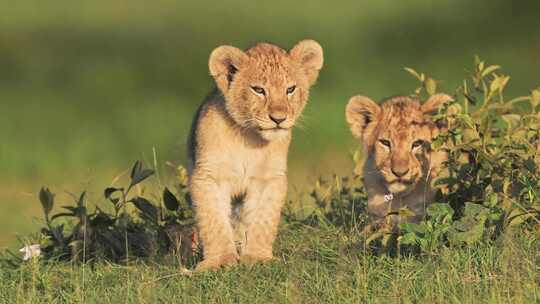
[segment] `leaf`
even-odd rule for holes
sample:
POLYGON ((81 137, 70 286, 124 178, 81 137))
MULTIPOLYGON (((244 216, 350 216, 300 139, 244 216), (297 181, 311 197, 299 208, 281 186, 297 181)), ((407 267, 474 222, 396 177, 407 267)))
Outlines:
POLYGON ((462 108, 460 104, 455 103, 451 105, 447 108, 447 114, 451 116, 452 115, 457 115, 461 113, 462 112, 462 108))
POLYGON ((465 217, 476 217, 480 215, 482 215, 488 212, 490 210, 480 204, 473 203, 469 202, 465 202, 465 207, 463 212, 465 217))
POLYGON ((469 128, 467 129, 466 129, 462 132, 464 141, 466 143, 472 142, 480 139, 480 134, 473 128, 469 128))
MULTIPOLYGON (((510 108, 521 102, 525 101, 529 101, 530 104, 531 100, 531 97, 529 96, 521 96, 514 98, 508 101, 507 100, 506 106, 508 106, 510 108)), ((534 108, 534 105, 533 106, 534 108)))
POLYGON ((464 122, 466 126, 472 129, 476 128, 475 127, 475 123, 470 115, 459 114, 458 117, 464 122))
POLYGON ((484 69, 481 75, 483 77, 484 77, 493 72, 501 68, 499 65, 492 65, 484 69))
POLYGON ((123 253, 125 248, 125 244, 121 238, 120 238, 115 234, 110 231, 106 230, 100 235, 101 237, 101 242, 105 244, 108 247, 112 247, 115 252, 119 253, 123 253))
POLYGON ((512 130, 519 126, 521 121, 521 116, 516 114, 507 114, 501 116, 501 120, 502 118, 506 124, 508 128, 508 129, 512 130))
POLYGON ((86 191, 83 191, 80 196, 78 201, 77 202, 77 206, 82 207, 84 206, 84 200, 86 196, 86 191))
POLYGON ((537 169, 535 161, 530 157, 524 162, 525 167, 528 170, 533 173, 535 173, 537 169))
POLYGON ((165 188, 163 194, 163 201, 166 208, 171 211, 175 211, 178 210, 179 206, 179 203, 177 199, 174 194, 171 193, 168 188, 165 188))
POLYGON ((525 212, 517 208, 511 211, 508 215, 508 226, 511 227, 519 225, 523 223, 534 216, 535 212, 531 211, 527 211, 525 212))
POLYGON ((531 94, 531 103, 533 107, 533 111, 540 103, 540 87, 539 89, 533 90, 531 94))
POLYGON ((420 246, 423 251, 427 251, 428 247, 428 243, 429 244, 427 239, 423 238, 417 238, 417 242, 420 246))
POLYGON ((434 140, 431 144, 431 148, 435 150, 437 150, 442 147, 445 142, 445 140, 443 138, 439 137, 438 138, 434 140))
POLYGON ((134 179, 135 176, 139 174, 142 170, 142 162, 138 160, 137 160, 132 168, 131 175, 130 174, 131 179, 134 179))
POLYGON ((462 217, 457 221, 452 224, 452 228, 457 231, 462 232, 468 231, 469 230, 473 228, 476 223, 476 220, 473 218, 475 217, 462 217))
POLYGON ((136 197, 131 200, 131 201, 139 211, 140 211, 143 218, 150 220, 157 223, 157 219, 158 213, 157 209, 154 205, 144 198, 140 197, 136 197))
POLYGON ((422 81, 422 78, 414 69, 406 67, 403 69, 408 72, 410 74, 416 78, 420 81, 422 81))
POLYGON ((188 171, 187 169, 181 166, 178 166, 177 171, 178 169, 178 176, 179 184, 185 186, 187 186, 189 180, 189 176, 188 171))
POLYGON ((51 230, 51 232, 53 236, 58 242, 62 243, 64 238, 63 237, 63 230, 64 226, 62 223, 61 225, 54 227, 51 230))
POLYGON ((475 243, 481 239, 483 235, 485 228, 485 219, 484 219, 477 222, 469 229, 461 232, 455 231, 449 234, 449 241, 456 243, 465 243, 471 245, 475 243))
POLYGON ((484 63, 485 65, 484 61, 480 61, 478 64, 478 67, 477 67, 479 71, 482 71, 484 68, 484 63))
POLYGON ((490 90, 491 92, 500 91, 498 92, 503 91, 510 78, 509 76, 498 76, 496 75, 494 80, 491 82, 490 86, 490 90))
POLYGON ((485 205, 489 207, 495 207, 497 204, 499 200, 498 199, 498 195, 496 193, 492 193, 488 195, 487 201, 484 202, 484 206, 485 205))
POLYGON ((477 100, 476 97, 467 93, 463 93, 464 96, 471 104, 476 105, 477 100))
POLYGON ((429 206, 426 211, 428 216, 440 219, 447 216, 452 217, 454 213, 454 211, 448 204, 444 203, 434 203, 429 206))
POLYGON ((474 56, 475 65, 478 66, 482 63, 481 59, 480 58, 476 53, 474 56))
POLYGON ((426 233, 426 229, 425 225, 421 224, 418 224, 410 222, 402 222, 398 224, 399 229, 407 234, 408 233, 420 234, 424 234, 426 233))
POLYGON ((95 215, 91 220, 91 225, 95 227, 96 226, 103 226, 107 227, 113 225, 114 221, 111 217, 111 216, 101 210, 102 209, 97 208, 97 211, 95 215))
POLYGON ((416 214, 411 210, 407 207, 403 207, 398 209, 398 215, 401 219, 402 218, 414 217, 416 214))
POLYGON ((142 167, 142 163, 138 160, 134 165, 132 169, 131 175, 131 179, 130 188, 135 185, 141 182, 150 176, 154 174, 154 171, 149 169, 145 169, 142 167))
POLYGON ((455 185, 458 181, 458 179, 454 177, 439 177, 434 183, 435 186, 444 186, 446 185, 451 186, 455 185))
POLYGON ((67 210, 72 212, 72 214, 77 215, 77 209, 80 207, 66 206, 61 207, 67 210))
POLYGON ((54 194, 52 194, 48 188, 44 188, 42 187, 39 193, 39 199, 41 203, 44 212, 47 218, 53 207, 54 203, 54 194))
POLYGON ((56 214, 51 217, 51 221, 55 220, 56 218, 63 217, 74 217, 78 216, 74 213, 60 213, 56 214))
POLYGON ((411 232, 410 232, 398 237, 398 240, 400 244, 405 245, 416 245, 417 243, 418 238, 415 233, 411 232))
POLYGON ((436 81, 432 78, 428 77, 425 82, 425 86, 426 90, 429 95, 433 95, 436 94, 437 90, 437 85, 436 81))
POLYGON ((119 188, 109 187, 104 190, 104 196, 106 199, 110 199, 111 195, 116 192, 119 191, 123 191, 123 188, 119 188))

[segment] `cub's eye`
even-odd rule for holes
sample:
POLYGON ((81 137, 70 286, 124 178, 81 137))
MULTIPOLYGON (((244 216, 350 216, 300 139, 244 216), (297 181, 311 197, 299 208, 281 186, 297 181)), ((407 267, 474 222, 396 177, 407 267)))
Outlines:
POLYGON ((416 140, 414 143, 413 141, 412 148, 416 148, 420 147, 424 145, 425 141, 421 140, 416 140))
POLYGON ((256 86, 251 86, 251 89, 257 94, 265 96, 265 90, 263 88, 256 86))
POLYGON ((381 144, 389 148, 391 147, 391 144, 389 140, 384 139, 380 139, 379 142, 381 144))
POLYGON ((294 85, 292 86, 287 88, 286 92, 288 96, 289 95, 292 94, 296 89, 296 85, 294 85))

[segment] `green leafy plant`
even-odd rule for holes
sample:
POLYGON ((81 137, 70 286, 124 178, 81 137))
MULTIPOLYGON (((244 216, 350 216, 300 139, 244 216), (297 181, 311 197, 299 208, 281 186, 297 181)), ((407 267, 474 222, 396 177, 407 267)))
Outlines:
POLYGON ((479 241, 494 239, 508 228, 526 223, 540 224, 540 176, 539 172, 540 156, 539 136, 540 128, 540 114, 538 113, 540 101, 540 89, 533 90, 530 95, 510 99, 504 98, 504 90, 511 77, 497 73, 501 66, 486 64, 476 56, 474 68, 470 75, 456 91, 457 99, 440 112, 438 118, 446 120, 448 130, 442 133, 433 144, 434 148, 447 150, 449 157, 446 174, 436 183, 448 192, 440 199, 452 206, 455 213, 453 219, 447 216, 444 222, 428 213, 428 219, 419 225, 407 224, 399 227, 406 232, 401 239, 402 243, 423 242, 422 238, 423 228, 430 224, 439 224, 439 228, 444 230, 442 241, 446 240, 454 244, 473 244, 479 241))
POLYGON ((400 223, 401 236, 398 239, 400 245, 418 245, 423 252, 432 253, 444 242, 445 238, 452 226, 454 211, 448 204, 436 203, 429 206, 426 211, 429 220, 417 224, 408 222, 400 223))
MULTIPOLYGON (((530 95, 507 99, 503 93, 511 77, 499 73, 500 65, 487 65, 476 56, 473 71, 456 90, 455 101, 445 105, 434 118, 447 126, 432 144, 433 148, 447 150, 449 157, 446 168, 435 184, 443 190, 438 197, 438 201, 427 209, 427 216, 421 223, 400 223, 397 244, 417 247, 424 253, 434 253, 442 246, 451 245, 455 246, 472 245, 481 241, 490 241, 514 226, 528 229, 537 237, 540 220, 540 133, 540 89, 533 90, 530 95)), ((365 245, 377 241, 384 249, 393 244, 395 232, 386 225, 370 225, 365 216, 366 199, 358 169, 360 157, 355 156, 355 172, 349 177, 334 177, 335 182, 330 184, 318 181, 312 193, 316 207, 312 219, 345 227, 348 223, 361 222, 367 225, 363 230, 365 245), (355 181, 355 191, 346 183, 348 179, 355 181), (351 201, 356 206, 365 206, 361 208, 351 208, 351 201)), ((415 96, 437 94, 438 81, 410 68, 404 69, 421 83, 414 91, 415 96)), ((402 217, 408 216, 408 209, 398 211, 402 217)))
POLYGON ((41 231, 41 240, 42 250, 46 258, 67 259, 84 262, 102 258, 114 261, 121 261, 134 257, 152 257, 165 254, 173 254, 183 263, 192 263, 198 256, 198 246, 192 211, 191 201, 187 192, 187 179, 184 168, 178 167, 179 181, 177 191, 183 198, 179 199, 168 188, 164 188, 162 204, 156 204, 147 198, 131 194, 133 188, 154 174, 153 170, 143 168, 142 163, 138 161, 132 167, 129 184, 124 188, 109 187, 104 190, 104 197, 112 206, 112 212, 108 212, 97 206, 91 211, 87 204, 86 192, 81 194, 72 205, 62 206, 63 212, 52 214, 55 202, 55 195, 47 188, 41 189, 39 196, 43 209, 46 226, 41 231))

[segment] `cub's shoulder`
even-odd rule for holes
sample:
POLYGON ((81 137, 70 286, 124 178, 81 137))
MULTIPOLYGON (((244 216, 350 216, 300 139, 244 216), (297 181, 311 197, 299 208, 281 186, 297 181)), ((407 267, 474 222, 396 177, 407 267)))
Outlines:
POLYGON ((204 125, 209 123, 217 118, 217 114, 223 106, 224 100, 222 95, 216 87, 203 101, 199 106, 192 121, 190 131, 187 142, 188 157, 189 161, 194 162, 195 160, 198 141, 197 138, 201 129, 205 127, 204 125))

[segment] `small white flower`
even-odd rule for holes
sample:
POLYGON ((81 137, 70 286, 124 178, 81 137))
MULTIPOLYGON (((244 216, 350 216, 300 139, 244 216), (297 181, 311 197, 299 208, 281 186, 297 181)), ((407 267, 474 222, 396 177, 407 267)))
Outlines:
POLYGON ((393 200, 393 194, 391 193, 384 195, 384 200, 385 202, 389 202, 393 200))
POLYGON ((19 251, 24 254, 23 259, 25 261, 35 257, 39 257, 41 253, 41 249, 39 244, 36 244, 32 245, 28 245, 20 249, 19 251))

